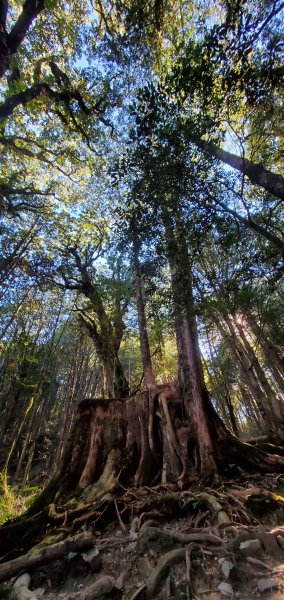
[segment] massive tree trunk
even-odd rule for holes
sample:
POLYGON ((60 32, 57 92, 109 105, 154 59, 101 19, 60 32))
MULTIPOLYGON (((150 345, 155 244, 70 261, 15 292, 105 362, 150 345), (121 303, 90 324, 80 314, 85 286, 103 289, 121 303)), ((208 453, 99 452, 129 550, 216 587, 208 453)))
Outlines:
POLYGON ((104 387, 109 398, 113 398, 118 397, 124 398, 129 396, 129 387, 128 383, 124 374, 122 365, 118 356, 113 350, 113 349, 105 345, 100 352, 97 347, 97 352, 100 359, 103 367, 104 387))
POLYGON ((158 386, 154 404, 146 391, 127 399, 100 399, 86 400, 80 403, 69 439, 65 446, 59 467, 50 483, 28 511, 14 522, 9 522, 0 529, 0 555, 13 553, 20 540, 23 553, 45 534, 48 525, 72 522, 78 527, 91 518, 95 518, 102 513, 105 522, 117 517, 115 513, 115 499, 124 494, 126 488, 172 483, 178 489, 189 485, 201 468, 204 474, 214 476, 212 462, 207 460, 208 445, 204 446, 208 429, 212 442, 214 466, 219 474, 230 475, 232 464, 250 472, 284 472, 284 457, 268 454, 249 444, 244 444, 228 432, 205 394, 189 403, 190 415, 184 415, 184 404, 177 387, 170 385, 158 386), (150 433, 149 424, 151 414, 153 421, 153 427, 150 433), (206 423, 198 423, 197 418, 203 419, 206 414, 206 423), (201 462, 196 449, 200 449, 201 462))
POLYGON ((104 390, 109 398, 119 397, 123 398, 129 396, 129 385, 124 374, 123 368, 118 355, 118 351, 120 344, 120 339, 118 340, 114 335, 113 329, 108 322, 107 318, 101 322, 100 332, 98 329, 97 324, 94 319, 91 319, 89 315, 87 317, 82 311, 81 318, 83 324, 94 343, 98 357, 101 363, 103 371, 103 379, 102 386, 104 390))

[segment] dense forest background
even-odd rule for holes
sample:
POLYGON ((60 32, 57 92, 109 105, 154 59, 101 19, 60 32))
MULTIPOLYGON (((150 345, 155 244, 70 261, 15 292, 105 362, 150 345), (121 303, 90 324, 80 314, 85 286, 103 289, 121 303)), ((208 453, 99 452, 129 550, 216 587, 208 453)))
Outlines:
POLYGON ((54 473, 71 429, 79 403, 86 398, 126 398, 144 389, 146 383, 171 383, 179 376, 189 397, 184 373, 181 316, 186 305, 190 320, 196 319, 204 380, 213 406, 229 431, 243 439, 283 439, 284 418, 283 309, 282 267, 284 250, 282 223, 284 190, 283 169, 283 5, 280 1, 208 0, 132 0, 74 0, 59 3, 54 0, 2 1, 0 9, 0 68, 1 74, 0 135, 1 157, 0 173, 1 285, 0 331, 1 493, 8 494, 8 484, 24 489, 54 473))

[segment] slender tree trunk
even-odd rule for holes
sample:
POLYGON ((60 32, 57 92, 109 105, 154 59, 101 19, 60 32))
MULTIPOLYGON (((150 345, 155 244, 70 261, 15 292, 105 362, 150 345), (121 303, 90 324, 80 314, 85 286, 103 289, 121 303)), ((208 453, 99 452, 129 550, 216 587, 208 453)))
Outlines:
POLYGON ((228 385, 226 381, 224 381, 224 389, 225 387, 224 394, 224 399, 228 412, 232 429, 234 434, 238 437, 238 426, 236 418, 234 411, 231 397, 230 392, 228 385))
POLYGON ((29 479, 31 469, 34 456, 35 450, 36 445, 34 441, 33 441, 29 450, 28 456, 25 469, 22 480, 21 484, 21 488, 23 488, 25 486, 29 479))
POLYGON ((202 474, 218 474, 216 447, 209 421, 208 406, 210 404, 209 395, 205 385, 200 352, 198 341, 195 311, 192 289, 191 268, 186 245, 181 230, 178 238, 172 227, 168 215, 164 215, 164 223, 166 230, 167 249, 171 272, 173 301, 175 314, 176 332, 179 362, 180 379, 182 385, 187 415, 189 416, 193 430, 197 438, 200 458, 200 467, 202 474))
POLYGON ((248 416, 255 424, 262 434, 264 432, 264 424, 262 420, 261 414, 257 405, 257 404, 251 394, 245 386, 241 384, 240 387, 240 391, 242 399, 246 407, 248 416))
POLYGON ((226 212, 231 215, 241 223, 262 237, 266 239, 276 247, 278 248, 283 258, 284 258, 284 245, 283 240, 274 234, 266 228, 258 223, 250 217, 245 217, 239 213, 235 210, 231 208, 221 201, 216 197, 215 200, 216 204, 222 208, 226 212))
POLYGON ((266 398, 252 369, 249 361, 245 353, 243 348, 239 342, 232 326, 229 322, 227 324, 229 328, 230 336, 222 324, 219 317, 216 316, 216 325, 224 339, 228 341, 232 352, 236 359, 240 367, 244 381, 256 402, 261 415, 265 423, 267 423, 268 429, 273 432, 274 430, 274 422, 266 402, 266 398))
POLYGON ((200 138, 192 136, 191 140, 196 146, 214 156, 226 164, 237 170, 249 178, 251 182, 261 187, 278 198, 284 199, 284 178, 280 175, 266 169, 261 165, 252 162, 244 157, 241 157, 225 150, 219 147, 214 143, 205 141, 200 138))
POLYGON ((257 340, 263 348, 266 359, 270 369, 273 373, 276 381, 281 391, 284 391, 284 363, 283 358, 280 357, 278 351, 275 347, 273 343, 266 337, 264 332, 262 328, 257 322, 254 316, 251 312, 246 311, 246 318, 249 325, 253 333, 257 340))
POLYGON ((0 340, 3 340, 8 330, 18 315, 25 301, 28 297, 30 293, 31 289, 27 289, 18 303, 14 312, 11 317, 8 321, 0 335, 0 340))
POLYGON ((275 423, 275 427, 279 427, 280 433, 283 428, 283 407, 277 398, 267 379, 265 374, 259 362, 257 357, 246 336, 241 326, 238 322, 236 318, 234 318, 234 323, 239 333, 240 337, 247 352, 249 359, 251 363, 251 367, 255 369, 256 374, 267 398, 267 402, 274 417, 275 423))
POLYGON ((145 312, 145 305, 143 297, 142 280, 141 269, 139 261, 138 250, 137 244, 135 241, 133 245, 134 251, 135 275, 136 303, 138 319, 140 343, 141 354, 144 377, 145 385, 155 385, 156 383, 152 365, 149 341, 147 329, 147 324, 145 312))
POLYGON ((0 77, 2 77, 7 70, 9 66, 10 60, 10 54, 9 49, 7 43, 7 35, 6 30, 5 32, 1 24, 0 27, 0 57, 1 55, 0 64, 0 77))
POLYGON ((226 406, 229 417, 229 421, 231 428, 233 432, 237 437, 238 433, 238 426, 231 398, 230 389, 227 379, 226 375, 221 364, 219 360, 214 357, 214 353, 213 351, 211 342, 207 333, 207 340, 210 352, 211 362, 217 377, 222 379, 224 390, 223 396, 224 400, 224 406, 226 406))

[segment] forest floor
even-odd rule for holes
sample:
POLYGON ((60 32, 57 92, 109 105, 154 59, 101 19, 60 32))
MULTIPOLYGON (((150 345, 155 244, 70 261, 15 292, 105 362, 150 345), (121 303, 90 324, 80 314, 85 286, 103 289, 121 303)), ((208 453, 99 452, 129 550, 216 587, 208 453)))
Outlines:
POLYGON ((218 486, 208 487, 197 483, 188 490, 179 491, 174 485, 161 485, 154 488, 124 489, 119 497, 103 498, 95 512, 91 506, 78 518, 70 519, 66 510, 56 525, 49 528, 49 535, 57 533, 57 539, 72 535, 83 536, 90 531, 94 538, 94 545, 90 550, 81 553, 71 552, 52 562, 30 569, 22 569, 6 588, 0 588, 0 598, 7 597, 9 591, 14 584, 10 597, 19 600, 32 600, 36 597, 45 600, 91 600, 96 599, 148 600, 152 598, 160 600, 182 599, 215 600, 224 598, 280 600, 284 598, 284 476, 267 475, 263 476, 243 476, 218 486), (26 584, 34 594, 21 596, 16 592, 18 576, 27 571, 31 577, 26 584))

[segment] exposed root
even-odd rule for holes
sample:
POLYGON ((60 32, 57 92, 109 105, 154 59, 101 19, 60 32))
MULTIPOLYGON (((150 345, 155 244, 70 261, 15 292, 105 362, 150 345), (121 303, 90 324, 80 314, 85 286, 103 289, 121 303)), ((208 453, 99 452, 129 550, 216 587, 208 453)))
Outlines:
MULTIPOLYGON (((210 488, 200 491, 200 487, 181 491, 176 484, 169 484, 128 489, 120 484, 109 493, 92 502, 83 502, 78 498, 78 505, 70 502, 57 507, 53 502, 49 509, 49 535, 69 536, 78 527, 87 527, 91 530, 83 535, 95 534, 95 544, 104 565, 104 557, 116 552, 119 556, 118 569, 124 555, 127 561, 127 568, 131 569, 137 560, 146 561, 149 568, 138 580, 140 584, 138 590, 135 585, 121 596, 127 600, 142 600, 153 598, 169 598, 173 597, 196 598, 204 597, 205 590, 210 588, 210 578, 205 575, 209 564, 220 579, 224 578, 221 568, 221 560, 234 562, 233 576, 225 580, 236 590, 239 582, 246 578, 257 586, 257 578, 281 578, 283 569, 277 570, 275 564, 284 553, 284 529, 275 527, 275 505, 281 516, 284 503, 280 489, 277 495, 277 486, 282 486, 282 479, 270 477, 255 479, 253 485, 245 479, 227 483, 221 487, 210 488), (242 542, 259 541, 259 554, 247 554, 240 549, 242 542), (263 485, 272 487, 273 493, 258 484, 263 478, 263 485), (251 509, 258 505, 258 520, 251 509), (262 509, 265 526, 260 524, 262 509), (273 522, 269 526, 269 513, 273 522)), ((119 598, 122 593, 115 587, 106 597, 119 598)), ((80 591, 65 600, 86 600, 80 591)), ((12 576, 9 568, 3 580, 12 576)), ((29 561, 20 568, 31 568, 29 561)), ((65 562, 67 569, 70 561, 65 562)), ((37 548, 38 554, 43 549, 37 548)), ((251 544, 252 549, 258 545, 251 544)), ((1 565, 5 570, 7 565, 1 565)))
POLYGON ((83 591, 71 594, 72 595, 67 596, 66 600, 91 600, 102 599, 106 597, 114 599, 116 597, 120 596, 119 591, 115 587, 115 581, 113 577, 108 576, 104 576, 90 586, 84 589, 83 591))
POLYGON ((142 553, 148 548, 149 544, 157 541, 162 542, 162 545, 167 547, 180 544, 188 544, 192 542, 196 542, 214 544, 218 545, 223 543, 223 540, 219 537, 211 533, 199 533, 185 534, 174 529, 151 527, 147 527, 140 535, 137 542, 137 551, 142 553))
POLYGON ((153 570, 146 584, 146 596, 147 600, 151 600, 154 596, 157 589, 161 581, 164 577, 171 566, 184 560, 186 556, 186 552, 184 548, 172 550, 160 558, 156 566, 153 570))
POLYGON ((10 579, 19 573, 31 568, 54 561, 63 556, 69 552, 78 552, 90 549, 94 544, 94 539, 91 532, 86 532, 71 539, 67 539, 45 547, 41 549, 37 552, 33 552, 27 555, 21 556, 4 564, 0 565, 0 582, 10 579))
POLYGON ((202 492, 199 496, 200 500, 203 500, 210 508, 211 506, 213 510, 217 516, 217 520, 219 525, 225 524, 229 523, 231 519, 228 515, 224 510, 221 505, 212 494, 209 494, 205 492, 202 492))
POLYGON ((146 588, 146 584, 142 584, 134 593, 131 597, 130 600, 135 600, 142 599, 142 597, 145 598, 146 588))

